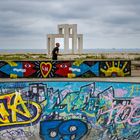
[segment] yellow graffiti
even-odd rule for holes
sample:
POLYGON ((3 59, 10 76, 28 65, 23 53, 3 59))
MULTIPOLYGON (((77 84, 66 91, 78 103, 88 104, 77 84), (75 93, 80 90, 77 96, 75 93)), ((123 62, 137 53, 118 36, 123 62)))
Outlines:
POLYGON ((69 73, 68 74, 68 78, 75 78, 77 76, 75 74, 69 73))
POLYGON ((0 104, 0 114, 2 118, 2 120, 0 117, 0 122, 5 123, 9 123, 9 118, 8 120, 9 114, 5 109, 4 105, 1 103, 0 104))
POLYGON ((41 62, 40 67, 41 72, 44 78, 46 78, 49 74, 52 68, 52 64, 49 62, 41 62))
POLYGON ((124 72, 124 70, 128 62, 126 62, 124 63, 122 68, 120 68, 120 62, 119 60, 117 65, 116 67, 114 61, 112 61, 112 66, 109 66, 109 62, 106 62, 106 65, 107 69, 106 70, 102 68, 101 67, 101 71, 106 75, 104 76, 112 76, 112 74, 116 74, 116 76, 122 76, 129 75, 130 74, 129 70, 128 72, 124 72))
POLYGON ((15 67, 13 66, 17 66, 17 63, 12 61, 6 61, 9 65, 15 67))
POLYGON ((72 64, 76 66, 79 66, 85 61, 81 59, 77 60, 72 64))
POLYGON ((34 102, 30 101, 29 102, 22 99, 21 94, 18 92, 14 92, 16 93, 12 93, 0 96, 0 100, 5 100, 5 102, 0 103, 0 117, 1 115, 0 122, 0 127, 4 126, 8 126, 17 125, 15 124, 21 125, 28 124, 34 122, 40 117, 41 113, 41 109, 40 105, 34 102), (30 112, 27 106, 27 103, 29 106, 29 104, 36 109, 36 113, 32 114, 30 112), (24 119, 25 117, 26 119, 26 120, 24 119), (19 115, 21 116, 18 116, 19 115))
POLYGON ((134 91, 138 93, 139 91, 140 93, 140 86, 138 85, 132 85, 130 88, 130 96, 132 96, 134 92, 134 91))
POLYGON ((40 104, 43 109, 45 106, 47 106, 47 102, 48 104, 47 100, 45 100, 40 104))
POLYGON ((10 74, 10 78, 17 78, 18 77, 17 74, 10 74))

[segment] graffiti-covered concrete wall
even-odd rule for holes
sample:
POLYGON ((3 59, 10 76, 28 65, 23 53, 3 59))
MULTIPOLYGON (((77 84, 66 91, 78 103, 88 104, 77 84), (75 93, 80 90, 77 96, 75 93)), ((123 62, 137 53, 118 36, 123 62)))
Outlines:
POLYGON ((86 140, 84 139, 91 140, 136 140, 140 139, 140 83, 96 82, 75 82, 70 81, 66 82, 1 82, 0 85, 0 140, 29 140, 34 139, 38 140, 42 138, 44 140, 86 140))
POLYGON ((86 77, 84 78, 93 77, 119 77, 130 76, 131 74, 131 61, 84 61, 78 60, 76 61, 0 61, 0 78, 54 78, 52 77, 60 78, 67 77, 71 78, 78 77, 86 77))

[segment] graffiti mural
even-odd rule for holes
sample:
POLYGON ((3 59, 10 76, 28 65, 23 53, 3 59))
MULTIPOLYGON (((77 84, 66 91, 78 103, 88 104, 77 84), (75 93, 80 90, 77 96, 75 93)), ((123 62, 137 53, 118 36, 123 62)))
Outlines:
POLYGON ((41 109, 40 105, 36 103, 31 101, 27 101, 23 100, 19 92, 15 92, 15 93, 1 95, 0 98, 0 117, 1 115, 0 122, 0 130, 3 129, 4 129, 8 126, 9 127, 14 127, 22 125, 28 125, 28 124, 36 122, 39 118, 41 113, 41 109))
POLYGON ((72 140, 70 139, 78 140, 82 138, 87 132, 88 131, 87 124, 81 121, 81 120, 76 119, 72 119, 70 120, 65 121, 63 120, 58 120, 46 121, 42 121, 40 124, 40 128, 41 128, 40 132, 42 139, 47 140, 51 139, 56 140, 63 139, 72 140))
POLYGON ((78 77, 86 77, 84 78, 93 77, 119 77, 130 76, 131 74, 131 61, 82 61, 78 60, 76 61, 0 61, 0 78, 54 78, 52 77, 60 78, 67 77, 71 78, 78 77))
POLYGON ((130 70, 131 72, 130 68, 131 69, 130 65, 130 61, 107 61, 103 62, 102 60, 100 69, 101 75, 102 75, 106 77, 110 76, 115 77, 122 77, 130 75, 130 70))
POLYGON ((113 82, 77 82, 69 81, 67 82, 1 82, 0 85, 0 139, 16 140, 21 137, 24 140, 32 138, 38 136, 37 139, 48 140, 57 140, 61 139, 68 140, 82 140, 86 139, 91 140, 102 140, 106 139, 111 140, 130 140, 135 139, 140 140, 140 83, 125 83, 113 82))

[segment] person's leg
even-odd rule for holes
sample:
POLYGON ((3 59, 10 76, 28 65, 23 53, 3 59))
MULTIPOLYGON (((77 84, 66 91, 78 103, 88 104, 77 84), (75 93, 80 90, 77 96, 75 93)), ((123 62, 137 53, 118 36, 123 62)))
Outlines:
POLYGON ((52 57, 52 60, 57 60, 57 57, 52 57))

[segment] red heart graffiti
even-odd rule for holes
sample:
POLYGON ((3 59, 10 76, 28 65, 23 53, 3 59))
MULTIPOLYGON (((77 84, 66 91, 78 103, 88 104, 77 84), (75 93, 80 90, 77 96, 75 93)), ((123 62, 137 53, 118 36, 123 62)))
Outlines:
POLYGON ((49 62, 42 62, 40 65, 41 72, 44 78, 46 78, 50 72, 52 68, 52 64, 49 62))

